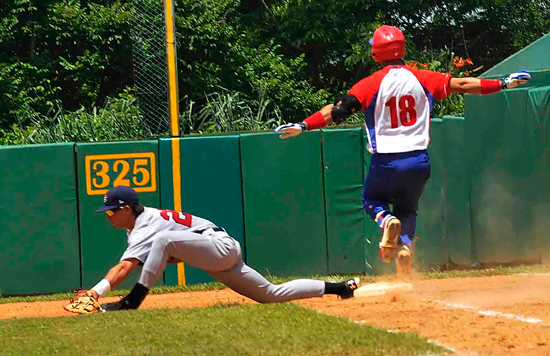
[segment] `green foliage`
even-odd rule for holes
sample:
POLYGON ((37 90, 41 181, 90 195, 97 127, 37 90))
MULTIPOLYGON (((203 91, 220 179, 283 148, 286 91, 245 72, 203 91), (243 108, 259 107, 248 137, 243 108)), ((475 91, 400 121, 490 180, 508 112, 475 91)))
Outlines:
MULTIPOLYGON (((441 101, 434 102, 434 106, 432 111, 431 116, 436 118, 440 118, 445 115, 462 115, 464 112, 465 103, 463 94, 452 94, 441 101)), ((454 77, 463 77, 464 73, 460 71, 455 67, 452 67, 450 71, 443 67, 441 57, 445 54, 441 53, 439 58, 423 64, 427 66, 421 69, 426 69, 450 74, 454 77)), ((407 64, 415 67, 419 66, 423 67, 421 62, 411 62, 407 64)))
POLYGON ((136 139, 150 136, 150 133, 144 132, 141 123, 142 118, 135 99, 129 92, 121 93, 117 98, 108 98, 104 106, 100 108, 95 107, 90 110, 84 108, 74 111, 67 111, 59 107, 55 113, 48 115, 34 117, 28 125, 13 124, 9 131, 0 129, 0 144, 4 145, 17 144, 38 144, 60 142, 75 142, 82 141, 86 142, 116 140, 123 138, 136 139))
MULTIPOLYGON (((500 1, 449 0, 436 2, 423 0, 382 2, 371 0, 313 1, 279 0, 264 1, 256 0, 181 0, 176 2, 176 30, 182 129, 186 133, 269 128, 274 122, 299 121, 346 91, 356 82, 380 68, 370 57, 369 37, 380 24, 391 24, 403 29, 407 39, 407 60, 430 64, 429 68, 444 72, 453 72, 453 57, 471 58, 475 65, 487 69, 550 31, 550 6, 542 0, 500 1), (219 118, 222 112, 232 116, 232 124, 219 118)), ((134 64, 142 58, 162 57, 164 49, 148 47, 148 39, 140 37, 140 26, 151 26, 153 35, 164 40, 163 15, 157 0, 14 0, 2 2, 0 9, 0 128, 4 142, 24 142, 18 136, 28 134, 26 126, 46 117, 54 118, 87 115, 107 105, 128 87, 134 87, 134 64), (138 5, 155 5, 159 13, 143 17, 138 5), (5 141, 10 134, 16 138, 5 141)), ((434 116, 462 113, 464 104, 462 96, 455 95, 435 106, 434 116)), ((163 91, 165 87, 164 74, 145 64, 140 70, 163 91)), ((148 116, 149 104, 140 102, 142 115, 148 116)), ((131 131, 115 139, 132 138, 138 133, 131 131)), ((62 137, 88 137, 77 132, 62 137)))
POLYGON ((405 30, 408 41, 413 42, 417 48, 426 49, 437 53, 442 50, 448 54, 443 62, 446 68, 450 68, 453 59, 454 53, 465 58, 472 58, 474 62, 488 69, 550 31, 550 7, 547 1, 537 0, 501 0, 497 1, 489 0, 449 0, 441 2, 429 2, 421 0, 403 2, 393 2, 389 4, 386 19, 392 18, 394 24, 405 30), (396 13, 400 15, 391 16, 396 13))
MULTIPOLYGON (((180 89, 180 95, 188 98, 194 102, 198 110, 208 103, 213 92, 217 92, 222 87, 239 93, 239 97, 251 106, 261 105, 257 100, 258 94, 266 95, 278 106, 285 121, 297 121, 325 102, 329 96, 327 91, 313 88, 307 80, 305 73, 305 57, 289 58, 279 53, 281 46, 276 44, 273 39, 262 37, 262 33, 242 22, 244 15, 239 7, 239 2, 231 0, 216 2, 188 0, 182 3, 177 12, 178 58, 180 89)), ((271 106, 271 110, 275 111, 276 107, 271 106)))
POLYGON ((48 77, 48 70, 39 68, 29 63, 21 62, 16 62, 11 64, 0 63, 0 101, 2 101, 0 108, 0 128, 9 126, 14 123, 17 119, 23 120, 37 116, 41 112, 48 112, 55 106, 60 105, 60 100, 56 98, 56 93, 60 91, 61 87, 52 85, 51 81, 48 77))
POLYGON ((102 103, 108 97, 116 94, 132 83, 131 58, 131 43, 126 39, 131 15, 128 5, 123 4, 119 1, 102 1, 103 4, 82 2, 74 0, 18 0, 2 4, 0 11, 0 127, 5 129, 14 124, 46 114, 59 107, 71 110, 102 103))
MULTIPOLYGON (((107 98, 106 102, 100 107, 95 106, 90 109, 82 108, 75 111, 69 111, 59 107, 43 115, 36 114, 22 123, 13 124, 9 129, 0 129, 0 145, 52 143, 57 142, 81 142, 110 141, 124 139, 136 139, 154 137, 154 133, 146 131, 147 125, 143 125, 143 116, 132 91, 127 90, 115 98, 107 98)), ((189 99, 185 100, 182 114, 180 116, 180 130, 186 134, 203 134, 225 132, 260 131, 272 129, 283 122, 281 111, 269 98, 263 89, 259 94, 258 100, 250 101, 243 100, 240 93, 226 90, 222 88, 220 92, 214 92, 206 96, 207 101, 198 111, 194 110, 195 103, 189 99)), ((168 132, 160 134, 166 136, 168 132)))
POLYGON ((207 103, 195 114, 192 113, 192 103, 189 105, 188 112, 180 117, 181 128, 183 133, 195 133, 199 134, 206 133, 247 131, 258 131, 271 129, 282 123, 281 113, 277 106, 271 112, 270 107, 270 101, 266 99, 265 92, 261 95, 256 108, 252 109, 249 105, 255 102, 248 102, 242 99, 240 93, 225 90, 221 93, 215 92, 206 96, 207 103))
POLYGON ((116 88, 121 88, 121 84, 132 84, 118 72, 120 71, 131 78, 131 67, 125 70, 124 66, 130 63, 131 46, 127 39, 131 15, 129 7, 118 2, 108 6, 90 3, 86 7, 76 1, 65 1, 53 5, 49 10, 47 25, 52 34, 48 38, 53 46, 49 51, 49 55, 57 55, 57 60, 51 63, 59 74, 58 79, 63 87, 63 100, 67 107, 88 106, 93 103, 101 102, 107 94, 112 94, 109 85, 114 84, 116 88))
POLYGON ((272 34, 278 43, 285 44, 284 53, 288 56, 295 56, 304 55, 308 65, 306 73, 308 79, 314 86, 325 88, 331 92, 337 94, 348 89, 353 84, 376 69, 376 63, 370 58, 368 41, 375 29, 379 24, 379 13, 385 11, 387 5, 383 2, 351 0, 339 1, 313 1, 279 0, 272 2, 271 10, 274 16, 270 19, 264 15, 266 32, 272 34))

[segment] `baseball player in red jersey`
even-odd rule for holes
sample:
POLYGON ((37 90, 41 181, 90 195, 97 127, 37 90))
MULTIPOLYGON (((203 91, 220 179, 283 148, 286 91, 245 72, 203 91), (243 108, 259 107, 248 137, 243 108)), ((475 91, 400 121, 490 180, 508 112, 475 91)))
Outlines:
POLYGON ((137 309, 153 285, 162 275, 167 264, 181 262, 204 270, 214 278, 238 293, 261 303, 280 302, 313 297, 321 297, 325 294, 335 294, 344 299, 353 297, 354 291, 358 287, 359 279, 355 278, 343 282, 335 283, 306 279, 295 280, 278 285, 271 284, 260 273, 243 263, 240 243, 231 237, 224 229, 205 219, 191 214, 145 207, 139 203, 137 194, 131 187, 119 186, 108 191, 104 199, 104 204, 97 212, 105 212, 110 223, 117 229, 127 229, 128 246, 117 265, 110 269, 106 276, 89 291, 82 291, 90 294, 96 300, 117 286, 139 265, 143 265, 140 278, 130 293, 119 301, 101 305, 104 311, 131 309, 137 309))
POLYGON ((282 132, 281 139, 299 135, 302 131, 318 129, 335 122, 341 123, 358 110, 364 111, 367 136, 367 149, 372 155, 371 165, 365 181, 363 193, 363 207, 382 230, 382 237, 379 246, 379 258, 385 262, 397 261, 398 272, 407 273, 411 272, 412 250, 411 243, 415 232, 418 204, 424 186, 430 176, 430 161, 427 149, 429 144, 430 116, 434 101, 444 99, 453 93, 490 94, 525 83, 530 77, 529 71, 520 71, 501 79, 455 78, 448 74, 433 71, 413 69, 405 66, 403 59, 405 52, 405 39, 403 33, 396 27, 384 25, 377 29, 370 41, 372 58, 382 65, 382 69, 356 83, 348 93, 301 122, 282 125, 276 128, 274 132, 282 132))

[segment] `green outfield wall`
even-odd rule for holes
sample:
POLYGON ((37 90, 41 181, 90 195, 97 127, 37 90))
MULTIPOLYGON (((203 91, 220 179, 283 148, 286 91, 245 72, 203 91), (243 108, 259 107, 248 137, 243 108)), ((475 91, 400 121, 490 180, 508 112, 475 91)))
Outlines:
MULTIPOLYGON (((223 228, 242 245, 243 258, 246 258, 244 231, 242 185, 240 151, 240 135, 219 136, 192 137, 179 139, 180 157, 181 196, 182 210, 191 214, 206 218, 223 228)), ((166 209, 174 209, 174 203, 172 149, 172 139, 161 139, 159 144, 161 185, 160 194, 162 207, 166 209)), ((185 279, 188 284, 213 281, 204 271, 185 265, 185 279)), ((178 285, 177 269, 175 265, 167 267, 165 275, 167 285, 178 285)))
POLYGON ((459 267, 468 267, 476 264, 471 222, 470 189, 471 185, 468 170, 470 162, 467 155, 468 138, 466 136, 466 125, 464 117, 444 117, 443 129, 438 144, 441 149, 442 160, 437 170, 441 172, 444 191, 443 204, 443 242, 447 256, 447 265, 459 267))
POLYGON ((364 149, 363 136, 363 129, 359 127, 354 129, 338 129, 322 130, 322 166, 324 182, 326 237, 327 242, 328 268, 328 273, 346 273, 369 272, 366 262, 364 219, 366 214, 362 206, 362 191, 365 174, 363 153, 364 149))
MULTIPOLYGON (((127 246, 127 236, 125 230, 115 230, 107 220, 104 213, 96 213, 97 208, 103 205, 103 198, 108 189, 118 185, 125 185, 133 187, 139 194, 141 203, 147 206, 160 207, 158 160, 158 140, 108 143, 84 143, 76 145, 78 174, 79 217, 81 244, 82 288, 89 288, 102 279, 111 267, 117 264, 127 246)), ((120 286, 124 288, 129 288, 133 285, 139 273, 139 268, 120 286)))
POLYGON ((81 284, 81 274, 79 250, 79 234, 74 147, 73 143, 62 144, 0 147, 0 226, 0 294, 27 294, 60 292, 79 288, 81 284))
MULTIPOLYGON (((112 228, 103 214, 95 213, 108 189, 116 185, 129 185, 138 190, 144 205, 172 209, 175 203, 174 176, 180 181, 179 200, 184 211, 209 219, 223 227, 242 244, 245 261, 264 275, 282 276, 345 273, 381 274, 395 271, 395 265, 379 262, 378 245, 381 232, 362 209, 362 187, 371 160, 365 149, 366 137, 362 128, 331 128, 306 133, 289 140, 282 140, 274 132, 179 138, 176 147, 171 139, 102 143, 88 143, 3 147, 0 151, 2 166, 2 218, 6 227, 0 234, 0 266, 3 272, 0 289, 3 294, 46 293, 91 287, 118 261, 126 246, 126 233, 112 228), (173 168, 174 148, 179 146, 179 171, 173 168)), ((468 267, 519 262, 548 261, 547 219, 550 173, 549 107, 550 87, 538 85, 485 97, 467 97, 470 118, 446 117, 432 120, 432 138, 429 152, 432 163, 432 172, 420 202, 416 234, 415 265, 422 270, 445 267, 468 267)), ((185 265, 185 283, 194 284, 213 280, 204 272, 185 265)), ((169 266, 161 283, 172 285, 180 283, 176 266, 169 266)), ((131 287, 139 272, 135 272, 121 287, 131 287)))
MULTIPOLYGON (((117 185, 130 185, 138 191, 145 205, 170 209, 181 205, 183 210, 206 218, 225 228, 241 244, 245 261, 264 275, 284 276, 341 273, 378 274, 395 271, 395 264, 384 264, 377 258, 381 231, 362 209, 362 187, 372 157, 365 151, 366 137, 363 128, 334 127, 305 133, 295 138, 282 140, 272 132, 104 143, 78 143, 26 146, 0 147, 0 224, 0 294, 48 293, 91 287, 117 262, 126 247, 126 233, 113 229, 102 214, 95 213, 108 189, 117 185)), ((419 204, 414 263, 421 270, 433 268, 467 268, 500 264, 549 262, 550 258, 550 221, 547 217, 550 206, 550 72, 548 65, 550 35, 546 35, 483 73, 480 77, 500 79, 517 70, 529 69, 532 77, 526 85, 489 95, 465 95, 465 117, 446 117, 431 120, 431 144, 429 149, 433 169, 419 204)), ((212 280, 205 272, 183 265, 168 267, 161 283, 174 284, 207 282, 212 280)), ((138 274, 134 273, 122 287, 130 287, 138 274)))
POLYGON ((312 131, 290 140, 281 140, 278 135, 272 133, 250 134, 241 134, 241 150, 245 237, 248 264, 263 274, 282 275, 297 275, 326 274, 328 270, 322 160, 321 151, 322 144, 320 131, 312 131))
POLYGON ((440 119, 431 119, 431 141, 428 151, 431 163, 431 169, 430 178, 424 188, 419 204, 417 220, 415 248, 415 261, 417 267, 425 270, 446 263, 447 246, 444 245, 443 233, 444 223, 444 213, 443 208, 446 188, 443 183, 443 177, 442 173, 445 163, 443 155, 445 148, 445 142, 442 135, 445 122, 440 119))
MULTIPOLYGON (((467 154, 469 158, 468 175, 471 186, 471 220, 475 259, 478 264, 485 265, 500 263, 549 261, 550 239, 548 235, 550 223, 546 213, 550 205, 550 189, 548 185, 550 178, 549 160, 550 146, 548 125, 550 120, 550 76, 546 86, 535 80, 532 86, 522 87, 483 97, 467 96, 466 101, 466 135, 468 139, 467 154)), ((539 79, 544 76, 538 73, 539 79)))

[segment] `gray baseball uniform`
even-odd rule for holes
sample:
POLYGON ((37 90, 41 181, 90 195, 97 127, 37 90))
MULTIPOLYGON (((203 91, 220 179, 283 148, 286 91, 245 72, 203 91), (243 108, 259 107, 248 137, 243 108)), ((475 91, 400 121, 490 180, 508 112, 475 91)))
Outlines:
POLYGON ((316 280, 300 279, 277 285, 270 283, 259 273, 244 263, 242 259, 241 247, 238 241, 229 236, 225 230, 218 227, 210 221, 190 214, 145 207, 144 211, 136 219, 134 228, 128 232, 128 246, 120 261, 134 257, 143 263, 143 268, 138 282, 148 288, 152 287, 161 276, 168 263, 178 259, 191 266, 202 269, 214 278, 238 293, 261 303, 280 302, 313 297, 321 297, 325 291, 325 282, 316 280))

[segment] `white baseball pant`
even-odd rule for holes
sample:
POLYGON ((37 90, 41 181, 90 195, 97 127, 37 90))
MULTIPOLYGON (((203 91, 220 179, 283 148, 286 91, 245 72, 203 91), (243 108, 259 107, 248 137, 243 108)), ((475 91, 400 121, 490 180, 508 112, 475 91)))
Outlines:
POLYGON ((243 263, 240 243, 223 231, 216 232, 212 229, 206 229, 200 234, 194 232, 180 231, 171 231, 159 233, 143 266, 142 272, 138 282, 150 289, 162 275, 169 259, 178 259, 191 266, 205 270, 212 277, 238 293, 261 303, 282 302, 299 299, 315 297, 321 297, 324 293, 325 285, 323 281, 304 279, 300 279, 277 285, 270 283, 260 273, 243 263))

